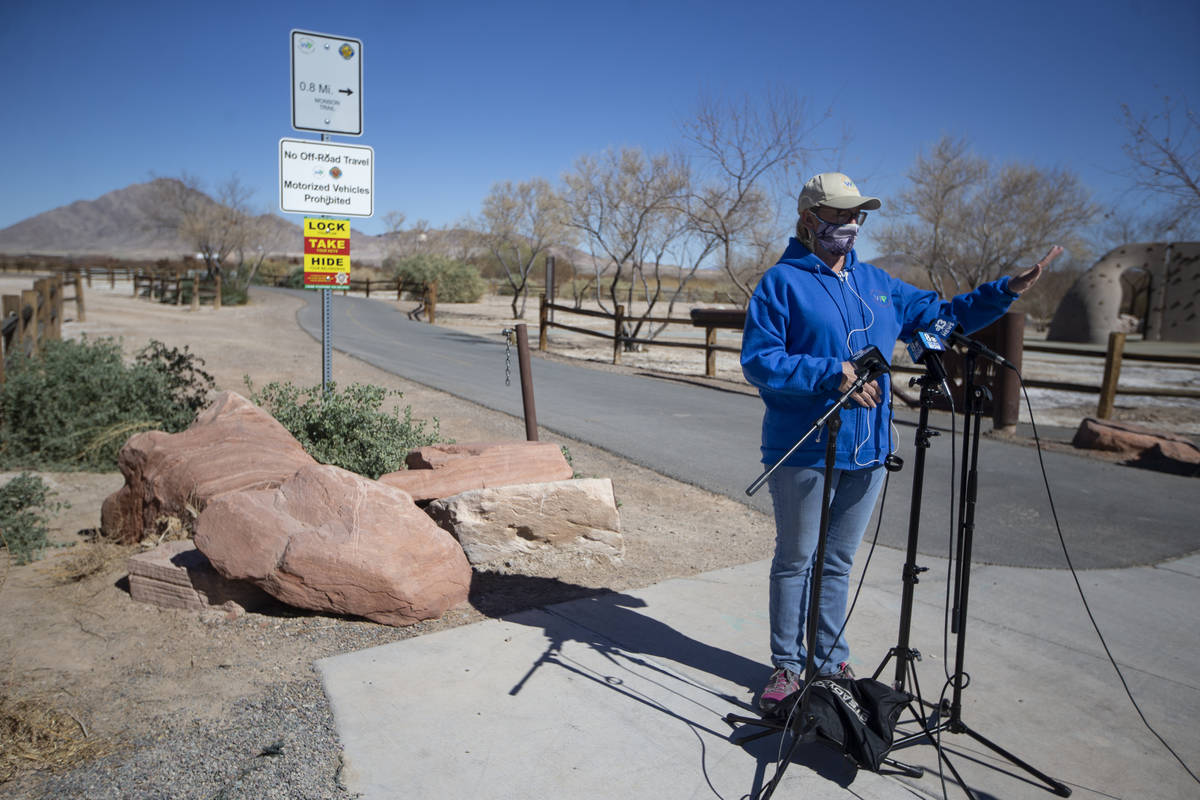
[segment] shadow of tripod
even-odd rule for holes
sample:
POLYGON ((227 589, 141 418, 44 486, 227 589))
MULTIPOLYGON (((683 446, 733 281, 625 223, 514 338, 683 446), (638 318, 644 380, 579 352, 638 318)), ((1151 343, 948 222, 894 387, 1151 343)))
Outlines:
POLYGON ((1071 789, 1018 757, 968 726, 962 719, 962 694, 967 682, 964 669, 971 558, 978 484, 978 460, 981 420, 987 388, 974 385, 975 353, 969 350, 964 359, 964 405, 963 460, 960 478, 960 500, 955 551, 953 602, 951 633, 956 634, 955 671, 950 678, 952 697, 935 705, 923 699, 913 662, 920 660, 920 653, 909 645, 915 584, 919 582, 919 574, 927 569, 916 564, 921 499, 926 452, 932 436, 938 434, 928 427, 929 410, 934 404, 940 381, 929 374, 912 380, 921 386, 921 409, 916 434, 916 451, 906 559, 902 572, 903 585, 900 622, 897 643, 888 653, 872 677, 877 679, 890 660, 896 659, 894 687, 902 691, 912 682, 914 701, 908 706, 921 730, 894 741, 893 750, 926 740, 936 748, 940 760, 945 763, 964 792, 972 800, 976 797, 946 753, 938 735, 943 731, 966 734, 1045 784, 1049 790, 1062 797, 1070 796, 1071 789), (923 706, 932 709, 928 716, 922 712, 923 706))

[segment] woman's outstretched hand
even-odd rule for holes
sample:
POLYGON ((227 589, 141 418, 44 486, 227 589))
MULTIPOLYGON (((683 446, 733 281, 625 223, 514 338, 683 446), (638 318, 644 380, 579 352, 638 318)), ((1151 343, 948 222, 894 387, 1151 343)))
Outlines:
POLYGON ((1019 295, 1028 290, 1040 277, 1046 266, 1063 252, 1063 248, 1057 245, 1053 245, 1044 257, 1031 267, 1009 279, 1008 289, 1015 294, 1019 295))

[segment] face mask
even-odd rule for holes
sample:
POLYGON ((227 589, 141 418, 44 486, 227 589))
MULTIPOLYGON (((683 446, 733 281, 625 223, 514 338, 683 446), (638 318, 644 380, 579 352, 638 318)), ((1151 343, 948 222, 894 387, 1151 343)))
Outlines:
POLYGON ((838 225, 824 221, 818 217, 819 226, 815 234, 816 241, 829 252, 834 255, 842 256, 850 252, 855 243, 859 227, 856 223, 849 223, 838 225))

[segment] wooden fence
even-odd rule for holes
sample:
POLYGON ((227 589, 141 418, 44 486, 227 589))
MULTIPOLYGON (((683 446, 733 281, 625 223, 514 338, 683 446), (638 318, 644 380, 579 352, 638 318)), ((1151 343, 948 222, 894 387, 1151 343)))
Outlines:
MULTIPOLYGON (((0 383, 5 381, 7 361, 12 354, 22 352, 29 356, 36 356, 47 340, 61 339, 65 300, 64 287, 66 283, 62 274, 35 280, 32 289, 21 291, 20 295, 4 295, 0 300, 3 316, 0 338, 0 383)), ((84 320, 84 299, 80 279, 77 274, 72 281, 78 321, 84 320)))
POLYGON ((743 328, 740 323, 735 326, 729 323, 723 314, 702 318, 695 314, 688 318, 647 316, 643 317, 626 316, 624 305, 617 305, 614 314, 603 311, 598 311, 551 303, 545 294, 541 294, 539 305, 539 351, 548 351, 548 330, 555 328, 586 335, 609 339, 613 342, 612 364, 617 365, 621 364, 621 354, 627 345, 638 344, 666 347, 701 349, 705 351, 706 376, 714 377, 716 373, 716 352, 740 353, 740 348, 718 345, 715 334, 719 328, 743 328), (654 338, 642 338, 626 335, 625 326, 630 322, 638 322, 654 325, 682 325, 705 328, 706 333, 704 342, 684 341, 654 338), (611 320, 609 331, 600 331, 557 322, 551 319, 551 310, 588 317, 611 320))
MULTIPOLYGON (((637 339, 623 335, 624 326, 632 318, 626 317, 624 306, 617 306, 615 314, 550 303, 544 294, 540 298, 538 350, 548 351, 548 330, 554 328, 611 340, 613 344, 613 364, 619 364, 624 344, 633 342, 656 346, 705 349, 705 376, 715 377, 716 352, 739 353, 741 348, 716 344, 717 329, 743 329, 745 311, 722 309, 694 309, 690 318, 643 318, 645 322, 685 325, 705 328, 704 343, 649 339, 637 339), (609 321, 603 331, 551 321, 550 310, 609 321)), ((1135 360, 1170 365, 1200 365, 1200 355, 1125 352, 1125 334, 1113 333, 1105 349, 1092 345, 1066 345, 1029 341, 1023 343, 1023 351, 1070 355, 1104 360, 1104 375, 1100 386, 1062 381, 1024 378, 1025 387, 1095 394, 1099 396, 1097 417, 1110 418, 1116 394, 1156 397, 1200 399, 1200 390, 1176 387, 1120 387, 1119 380, 1122 362, 1135 360)), ((899 364, 892 367, 894 373, 923 373, 924 367, 899 364)))

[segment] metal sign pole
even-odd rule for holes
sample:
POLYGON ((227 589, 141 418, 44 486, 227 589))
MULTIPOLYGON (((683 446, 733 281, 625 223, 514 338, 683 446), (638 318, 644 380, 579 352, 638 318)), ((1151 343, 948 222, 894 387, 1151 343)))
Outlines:
MULTIPOLYGON (((321 289, 322 297, 322 397, 328 396, 329 386, 332 380, 332 289, 326 287, 321 289)), ((329 141, 329 136, 323 132, 319 137, 322 142, 329 141)))

